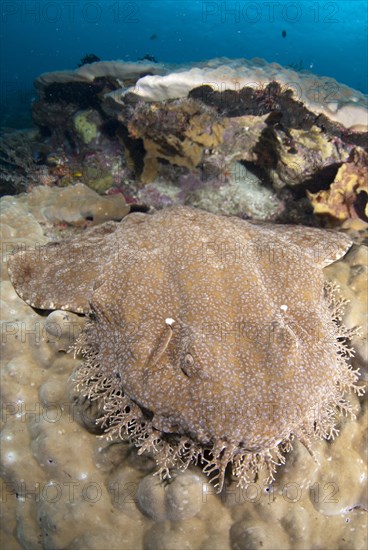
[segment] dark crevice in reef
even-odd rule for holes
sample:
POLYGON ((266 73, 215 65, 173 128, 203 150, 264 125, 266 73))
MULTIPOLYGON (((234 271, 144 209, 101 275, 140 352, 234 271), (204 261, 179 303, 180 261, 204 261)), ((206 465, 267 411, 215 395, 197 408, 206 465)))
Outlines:
POLYGON ((309 111, 302 103, 295 100, 292 95, 293 93, 291 89, 283 91, 279 83, 272 82, 264 88, 256 88, 246 87, 238 91, 230 90, 225 90, 221 92, 214 91, 210 86, 206 85, 191 90, 188 96, 190 98, 199 100, 203 103, 216 109, 220 115, 228 117, 237 117, 246 115, 261 116, 273 112, 278 112, 283 124, 287 127, 309 130, 315 123, 316 115, 309 111))
POLYGON ((342 141, 366 148, 368 148, 368 133, 353 132, 330 120, 323 114, 317 115, 310 111, 299 101, 294 98, 292 89, 283 90, 280 84, 274 81, 263 88, 257 88, 245 87, 238 91, 230 90, 216 91, 209 85, 200 86, 190 91, 188 95, 189 98, 198 100, 208 106, 215 108, 219 115, 229 117, 236 117, 248 115, 261 116, 270 113, 278 117, 278 122, 285 128, 308 130, 314 125, 318 126, 323 132, 339 137, 342 141))
POLYGON ((150 207, 144 204, 131 204, 130 207, 130 211, 129 213, 139 212, 143 213, 147 213, 149 211, 150 207))
POLYGON ((276 169, 279 160, 277 152, 278 146, 277 138, 273 129, 273 128, 269 126, 263 130, 259 140, 255 146, 253 150, 259 160, 259 164, 268 169, 276 169))
POLYGON ((307 179, 299 186, 301 191, 305 189, 313 193, 315 193, 321 190, 327 190, 334 181, 336 176, 339 169, 342 165, 342 163, 322 167, 319 171, 315 172, 311 178, 307 179))
POLYGON ((356 200, 354 205, 355 211, 356 211, 358 215, 363 221, 368 222, 368 217, 366 213, 366 207, 368 203, 368 193, 364 190, 363 190, 357 195, 356 200))
POLYGON ((315 124, 320 128, 323 132, 328 133, 341 139, 345 143, 352 144, 363 148, 368 150, 368 132, 355 132, 348 129, 328 119, 323 113, 317 116, 315 124))
POLYGON ((92 108, 99 109, 101 101, 99 95, 104 89, 104 84, 101 82, 85 83, 76 82, 60 83, 53 83, 46 87, 42 94, 45 102, 50 103, 58 103, 63 102, 76 105, 80 109, 92 108))
POLYGON ((103 122, 102 126, 101 124, 101 129, 104 135, 108 137, 113 138, 117 136, 120 127, 120 123, 117 120, 111 119, 108 120, 103 122))
POLYGON ((132 161, 134 164, 135 171, 137 176, 141 174, 144 168, 144 159, 146 152, 141 138, 132 138, 129 134, 128 128, 122 123, 118 123, 117 130, 117 135, 120 139, 129 153, 132 161))

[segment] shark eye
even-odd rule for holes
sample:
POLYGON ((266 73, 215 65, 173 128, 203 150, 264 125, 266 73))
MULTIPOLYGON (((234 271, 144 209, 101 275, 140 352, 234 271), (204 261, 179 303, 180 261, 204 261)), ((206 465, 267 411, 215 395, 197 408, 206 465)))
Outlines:
POLYGON ((185 355, 184 362, 186 366, 192 366, 194 364, 194 360, 192 355, 188 353, 188 354, 185 355))
POLYGON ((194 359, 192 355, 188 353, 187 353, 184 358, 183 364, 182 364, 181 368, 184 374, 189 377, 192 375, 194 371, 193 366, 194 368, 194 359))

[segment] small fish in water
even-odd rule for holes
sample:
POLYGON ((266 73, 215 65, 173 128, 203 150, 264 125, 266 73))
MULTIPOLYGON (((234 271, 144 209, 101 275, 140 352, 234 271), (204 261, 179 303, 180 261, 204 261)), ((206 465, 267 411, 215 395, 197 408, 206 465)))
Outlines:
POLYGON ((78 65, 78 67, 82 67, 84 65, 93 63, 101 61, 101 60, 99 57, 92 53, 88 54, 87 54, 83 57, 81 59, 78 65))
POLYGON ((45 160, 45 156, 42 152, 35 148, 33 151, 32 157, 35 164, 44 164, 45 160))
POLYGON ((158 38, 157 34, 153 34, 150 36, 150 40, 156 40, 158 38))
POLYGON ((46 162, 47 166, 52 167, 54 167, 59 166, 64 164, 64 162, 61 156, 56 153, 52 152, 46 156, 46 162))
POLYGON ((150 54, 146 54, 142 57, 137 59, 139 60, 137 61, 149 61, 155 63, 157 63, 158 62, 156 58, 152 55, 150 54))
POLYGON ((281 34, 284 39, 287 35, 286 31, 284 30, 283 29, 281 34))

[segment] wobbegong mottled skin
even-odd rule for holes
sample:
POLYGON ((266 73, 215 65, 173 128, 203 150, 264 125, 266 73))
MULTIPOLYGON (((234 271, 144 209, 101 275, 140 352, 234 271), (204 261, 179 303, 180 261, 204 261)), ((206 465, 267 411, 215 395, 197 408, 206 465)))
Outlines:
POLYGON ((233 473, 244 486, 263 464, 268 468, 271 478, 277 461, 284 462, 281 451, 290 449, 290 439, 296 437, 309 448, 312 436, 329 438, 335 434, 336 411, 352 411, 344 395, 350 389, 360 392, 356 384, 359 374, 346 363, 351 350, 341 341, 350 334, 339 322, 341 305, 332 288, 324 283, 322 268, 344 255, 351 245, 350 238, 339 233, 304 227, 252 223, 184 207, 174 207, 149 215, 133 213, 119 223, 108 223, 85 232, 84 236, 11 256, 9 263, 10 278, 20 297, 34 307, 44 309, 64 309, 89 314, 89 320, 75 347, 86 357, 77 377, 78 385, 84 395, 101 400, 104 411, 101 422, 106 429, 134 442, 142 452, 149 450, 154 454, 163 477, 167 476, 171 467, 185 467, 200 457, 205 463, 204 469, 221 489, 227 464, 232 463, 233 473))

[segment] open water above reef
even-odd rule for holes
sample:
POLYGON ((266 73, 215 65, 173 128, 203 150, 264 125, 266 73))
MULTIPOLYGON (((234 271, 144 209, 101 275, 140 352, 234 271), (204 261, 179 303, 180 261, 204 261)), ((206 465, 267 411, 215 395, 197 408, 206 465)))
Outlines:
POLYGON ((330 76, 341 82, 366 93, 368 89, 367 74, 367 5, 365 0, 337 0, 333 2, 309 0, 270 2, 244 0, 238 1, 160 0, 110 0, 98 1, 78 0, 69 3, 62 0, 13 0, 1 2, 1 16, 2 20, 0 61, 2 76, 0 101, 3 126, 23 128, 30 124, 30 103, 35 94, 32 82, 42 72, 75 68, 83 56, 92 53, 103 59, 120 59, 124 61, 134 61, 148 55, 163 63, 180 63, 222 56, 233 58, 260 58, 324 76, 330 76))

